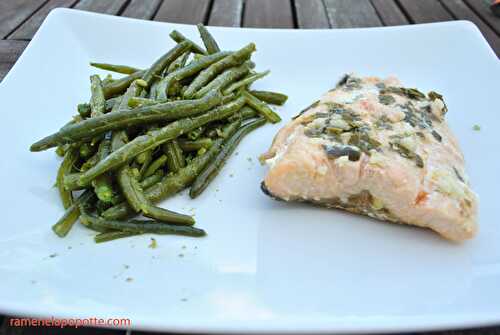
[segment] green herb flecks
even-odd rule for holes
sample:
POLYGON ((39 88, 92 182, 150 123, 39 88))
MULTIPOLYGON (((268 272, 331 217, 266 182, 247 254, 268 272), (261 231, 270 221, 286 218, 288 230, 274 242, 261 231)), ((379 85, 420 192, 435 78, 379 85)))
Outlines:
POLYGON ((391 141, 390 144, 391 149, 395 151, 401 155, 403 157, 412 160, 414 160, 417 167, 422 168, 424 167, 424 163, 422 158, 421 157, 421 156, 410 150, 397 141, 391 141))
POLYGON ((409 88, 399 87, 390 86, 381 91, 380 93, 383 94, 391 93, 396 94, 407 97, 410 99, 418 100, 422 100, 426 98, 425 94, 424 94, 417 89, 413 88, 409 88))
POLYGON ((380 103, 386 105, 390 105, 396 102, 395 98, 393 96, 386 94, 382 94, 378 96, 378 99, 380 103))
POLYGON ((355 147, 346 145, 323 145, 324 150, 325 150, 328 157, 331 158, 338 158, 343 156, 347 156, 350 161, 357 161, 359 160, 361 156, 361 152, 355 147))

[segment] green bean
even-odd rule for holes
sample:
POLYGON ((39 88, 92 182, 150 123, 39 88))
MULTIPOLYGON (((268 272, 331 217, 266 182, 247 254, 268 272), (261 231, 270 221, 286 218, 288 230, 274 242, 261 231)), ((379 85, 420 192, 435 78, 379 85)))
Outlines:
MULTIPOLYGON (((114 194, 113 181, 111 175, 107 174, 103 174, 93 180, 92 184, 95 192, 99 200, 108 203, 112 201, 114 194)), ((105 138, 101 141, 98 152, 99 152, 99 161, 103 160, 110 154, 111 150, 111 142, 112 136, 111 131, 105 134, 105 138)))
POLYGON ((82 173, 69 173, 64 176, 63 181, 63 185, 65 189, 65 190, 69 191, 80 190, 88 187, 88 185, 80 185, 79 182, 79 178, 81 177, 82 173))
POLYGON ((157 220, 163 222, 178 225, 186 225, 191 226, 195 224, 195 220, 191 216, 174 212, 163 208, 151 205, 143 212, 143 215, 149 218, 157 220))
POLYGON ((193 199, 203 192, 211 181, 215 178, 226 162, 228 158, 242 139, 245 136, 250 132, 266 123, 266 119, 262 117, 258 119, 248 123, 240 128, 232 135, 228 137, 219 153, 217 155, 196 178, 190 189, 189 195, 193 199))
POLYGON ((187 133, 187 137, 191 140, 195 140, 199 138, 204 132, 205 131, 205 127, 202 126, 194 129, 187 133))
POLYGON ((191 46, 192 51, 195 53, 206 55, 206 51, 194 42, 188 39, 182 34, 176 30, 173 30, 169 35, 175 42, 180 43, 187 41, 191 46))
POLYGON ((205 86, 198 90, 194 95, 195 98, 200 98, 202 97, 212 90, 221 90, 228 85, 233 82, 244 76, 248 73, 250 69, 250 65, 246 62, 238 67, 233 67, 226 70, 221 74, 211 81, 205 86))
POLYGON ((129 204, 136 212, 141 213, 145 216, 165 222, 190 225, 194 224, 193 218, 187 215, 177 213, 161 208, 152 205, 144 193, 139 183, 131 174, 127 165, 121 168, 118 174, 118 180, 122 189, 122 191, 129 204))
POLYGON ((57 223, 52 226, 52 229, 56 235, 62 238, 66 236, 80 215, 80 205, 84 202, 88 201, 93 195, 91 191, 86 191, 76 199, 76 200, 71 206, 67 208, 63 216, 59 219, 57 223))
POLYGON ((222 98, 221 93, 213 91, 200 99, 168 102, 151 106, 146 106, 130 110, 122 110, 82 121, 74 124, 68 125, 60 129, 58 133, 49 136, 33 144, 30 149, 32 151, 41 151, 61 144, 74 142, 79 140, 91 138, 110 130, 120 129, 134 125, 138 125, 161 121, 173 120, 196 115, 206 111, 220 103, 222 98))
POLYGON ((90 65, 93 67, 109 71, 125 74, 132 74, 138 71, 142 71, 139 69, 132 67, 124 65, 119 65, 103 63, 90 62, 90 65))
POLYGON ((82 220, 102 229, 110 229, 133 233, 144 233, 167 234, 182 235, 196 237, 206 236, 206 234, 204 230, 194 227, 169 224, 152 220, 139 220, 119 221, 109 220, 89 214, 81 214, 82 220))
POLYGON ((220 137, 226 140, 227 139, 235 134, 238 129, 240 128, 242 120, 237 120, 224 126, 221 131, 220 137))
POLYGON ((141 188, 145 189, 150 187, 160 181, 164 175, 165 174, 163 170, 157 170, 155 173, 143 179, 140 183, 141 188))
POLYGON ((93 75, 90 77, 91 85, 91 98, 90 103, 91 113, 91 117, 94 117, 102 115, 105 113, 105 100, 103 88, 101 80, 98 75, 93 75))
POLYGON ((138 155, 139 156, 143 154, 145 154, 145 159, 140 168, 139 173, 141 179, 144 178, 146 172, 148 168, 152 161, 152 154, 153 154, 152 150, 148 150, 138 155))
POLYGON ((180 68, 184 67, 190 54, 190 51, 187 51, 176 59, 176 60, 169 65, 166 71, 166 75, 167 74, 171 73, 180 68))
POLYGON ((211 138, 202 138, 192 141, 188 140, 184 140, 178 139, 178 143, 180 147, 183 151, 197 151, 201 148, 209 149, 213 143, 213 142, 211 138))
POLYGON ((149 106, 167 102, 167 100, 158 100, 147 98, 135 97, 131 97, 128 101, 128 106, 132 108, 142 107, 145 106, 149 106))
POLYGON ((139 183, 132 174, 128 165, 125 165, 119 169, 117 179, 123 194, 132 208, 133 208, 135 212, 141 212, 145 210, 148 205, 148 201, 141 189, 139 183))
POLYGON ((230 86, 223 90, 223 94, 226 95, 242 87, 245 87, 262 78, 268 75, 271 72, 268 70, 263 72, 254 74, 247 77, 241 80, 230 85, 230 86))
POLYGON ((173 140, 164 144, 163 149, 166 158, 168 169, 173 172, 177 172, 186 165, 185 159, 182 150, 178 144, 177 140, 173 140))
POLYGON ((113 82, 114 80, 111 74, 107 74, 103 80, 102 81, 102 85, 105 85, 113 82))
POLYGON ((135 160, 139 165, 143 165, 148 159, 148 157, 151 153, 151 151, 147 151, 138 155, 135 160))
POLYGON ((254 43, 251 43, 239 50, 214 63, 204 70, 198 74, 198 75, 191 83, 186 90, 183 95, 185 98, 189 98, 193 96, 200 89, 204 86, 210 81, 223 71, 228 68, 239 65, 246 61, 256 49, 254 43))
POLYGON ((154 131, 152 131, 148 134, 138 136, 133 140, 111 154, 105 159, 92 168, 83 173, 80 182, 83 185, 101 174, 127 162, 141 152, 154 148, 191 130, 217 120, 225 119, 241 108, 245 102, 245 98, 241 97, 236 100, 225 105, 223 105, 199 116, 181 119, 171 123, 164 127, 154 131))
POLYGON ((166 164, 167 160, 167 156, 165 155, 161 155, 161 156, 152 162, 147 168, 143 175, 144 177, 148 177, 152 175, 159 169, 166 164))
POLYGON ((191 43, 187 41, 179 43, 165 54, 157 60, 151 66, 144 74, 142 78, 147 84, 148 89, 152 83, 155 76, 158 75, 167 67, 177 58, 191 47, 191 43))
POLYGON ((216 41, 203 24, 199 23, 197 26, 201 38, 204 44, 208 54, 213 54, 220 51, 220 49, 216 41))
POLYGON ((248 106, 244 106, 241 110, 233 115, 229 118, 228 117, 228 121, 232 122, 238 120, 236 119, 244 120, 256 117, 258 114, 258 112, 254 109, 253 108, 248 106))
POLYGON ((129 86, 136 80, 142 78, 146 71, 147 70, 142 70, 136 72, 132 74, 119 79, 111 83, 104 86, 103 88, 106 99, 108 99, 118 94, 121 94, 126 91, 129 86))
POLYGON ((86 103, 81 103, 77 105, 77 110, 79 114, 82 118, 86 118, 90 116, 91 112, 90 104, 86 103))
POLYGON ((251 94, 260 100, 267 103, 275 105, 282 105, 287 101, 288 97, 287 95, 280 93, 268 91, 261 91, 254 90, 250 91, 250 95, 251 94))
POLYGON ((269 122, 274 123, 280 122, 281 120, 280 116, 273 111, 268 105, 255 97, 249 93, 245 91, 242 94, 243 97, 245 97, 247 103, 253 108, 260 114, 264 116, 269 122))
MULTIPOLYGON (((196 157, 185 167, 175 174, 164 177, 161 182, 157 183, 149 188, 145 189, 145 194, 148 200, 154 203, 156 203, 164 199, 177 193, 186 187, 188 187, 200 172, 201 172, 208 162, 212 160, 218 152, 224 139, 217 139, 206 153, 201 156, 196 157)), ((124 202, 107 209, 102 215, 104 218, 114 220, 126 218, 134 213, 126 202, 124 202)))
POLYGON ((156 88, 156 99, 160 99, 162 100, 167 99, 167 95, 169 88, 173 82, 177 82, 196 74, 200 71, 206 68, 216 62, 231 54, 230 52, 221 52, 207 56, 203 56, 200 60, 196 60, 185 66, 169 74, 161 80, 156 88))
POLYGON ((95 243, 101 243, 123 238, 140 235, 142 233, 136 233, 120 231, 113 231, 109 232, 106 232, 97 234, 94 238, 95 243))
POLYGON ((79 157, 77 148, 72 148, 67 151, 62 162, 58 170, 57 176, 56 183, 63 206, 66 209, 70 207, 73 202, 72 193, 64 187, 64 177, 70 173, 74 165, 79 157))
POLYGON ((86 143, 82 143, 79 148, 79 153, 82 158, 88 158, 93 155, 96 151, 95 150, 95 146, 91 145, 91 143, 85 142, 86 143))

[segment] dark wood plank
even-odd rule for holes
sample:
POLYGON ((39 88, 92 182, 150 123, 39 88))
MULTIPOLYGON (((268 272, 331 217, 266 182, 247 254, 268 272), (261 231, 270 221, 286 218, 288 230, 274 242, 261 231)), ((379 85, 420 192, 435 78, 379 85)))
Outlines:
POLYGON ((354 5, 351 0, 324 0, 330 24, 332 28, 341 28, 364 27, 382 26, 382 23, 375 10, 369 0, 357 0, 354 5))
POLYGON ((74 7, 77 9, 100 13, 115 15, 119 14, 123 10, 125 5, 127 4, 127 0, 82 0, 74 7))
POLYGON ((381 20, 385 26, 404 25, 409 23, 408 20, 395 1, 396 0, 371 0, 373 5, 381 20))
POLYGON ((498 34, 500 34, 500 18, 495 16, 492 12, 489 7, 489 1, 481 0, 465 0, 466 2, 476 13, 479 16, 490 25, 491 28, 498 34))
POLYGON ((127 17, 142 19, 148 19, 146 20, 152 19, 161 3, 161 0, 131 0, 121 15, 127 17))
POLYGON ((0 40, 6 37, 21 24, 27 19, 44 4, 46 0, 0 0, 0 40))
POLYGON ((454 20, 449 12, 436 0, 399 0, 400 3, 407 15, 413 23, 425 23, 434 22, 454 20))
POLYGON ((279 28, 295 28, 292 7, 290 0, 274 0, 270 1, 266 0, 246 0, 245 5, 243 23, 245 27, 279 28))
POLYGON ((154 20, 159 21, 192 24, 205 23, 208 13, 210 2, 209 0, 164 0, 157 13, 154 20))
POLYGON ((67 8, 73 6, 78 0, 50 0, 47 3, 20 26, 10 35, 9 34, 9 39, 24 40, 30 40, 38 29, 46 17, 52 9, 63 7, 63 8, 67 8))
POLYGON ((243 0, 213 0, 212 8, 209 19, 208 24, 214 26, 221 26, 240 27, 243 9, 243 0))
POLYGON ((0 81, 2 80, 17 60, 26 47, 28 42, 24 41, 6 40, 0 40, 0 81))
POLYGON ((299 28, 304 29, 315 29, 328 28, 330 27, 326 11, 324 4, 322 0, 295 0, 295 10, 297 18, 297 24, 299 28))
POLYGON ((500 56, 500 38, 481 18, 477 15, 461 0, 440 0, 445 8, 457 19, 464 20, 468 20, 474 23, 480 30, 495 52, 500 56))

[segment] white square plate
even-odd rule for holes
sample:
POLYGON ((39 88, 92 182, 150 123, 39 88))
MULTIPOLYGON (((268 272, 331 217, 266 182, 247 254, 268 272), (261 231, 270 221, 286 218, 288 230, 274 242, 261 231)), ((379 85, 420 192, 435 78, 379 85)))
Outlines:
POLYGON ((167 36, 174 27, 189 37, 197 40, 196 27, 121 18, 64 9, 54 10, 0 86, 1 115, 0 134, 2 187, 1 192, 0 311, 8 314, 67 317, 130 317, 134 328, 171 331, 318 332, 386 332, 461 327, 500 323, 500 229, 498 225, 498 193, 500 169, 498 96, 500 63, 476 27, 467 21, 385 28, 334 30, 284 30, 211 28, 223 49, 236 49, 253 40, 259 49, 253 56, 259 70, 272 69, 272 74, 258 83, 258 87, 286 92, 291 98, 279 111, 285 121, 277 125, 267 125, 246 138, 215 181, 203 195, 192 202, 184 193, 163 203, 171 209, 187 212, 194 208, 198 224, 210 234, 201 240, 172 236, 156 236, 159 248, 149 249, 150 235, 95 245, 90 232, 77 225, 65 240, 55 236, 49 228, 63 212, 53 186, 59 161, 53 152, 29 153, 29 145, 66 122, 75 111, 76 104, 89 99, 89 75, 97 71, 88 66, 89 60, 146 67, 174 44, 167 36), (274 134, 288 119, 335 84, 344 73, 353 71, 363 75, 397 75, 405 85, 443 93, 450 111, 447 117, 463 148, 472 185, 480 197, 480 233, 474 240, 461 244, 450 243, 425 230, 380 222, 334 210, 272 201, 258 189, 265 172, 255 158, 267 148, 274 134), (474 123, 482 126, 479 132, 471 130, 474 123))

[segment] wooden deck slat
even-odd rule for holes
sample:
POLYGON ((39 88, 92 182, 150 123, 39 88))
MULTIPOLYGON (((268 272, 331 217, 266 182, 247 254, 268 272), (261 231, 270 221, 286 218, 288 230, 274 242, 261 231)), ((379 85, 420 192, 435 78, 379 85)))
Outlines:
POLYGON ((404 25, 409 23, 408 20, 395 1, 396 0, 371 0, 373 5, 379 16, 384 25, 387 26, 404 25))
POLYGON ((212 8, 209 19, 208 24, 214 26, 222 26, 239 27, 241 26, 241 22, 243 7, 243 0, 213 0, 212 8))
POLYGON ((497 34, 500 34, 500 18, 495 16, 492 12, 489 7, 488 2, 481 0, 466 0, 466 2, 482 19, 482 20, 486 21, 497 34))
POLYGON ((294 28, 294 23, 292 7, 290 0, 274 0, 270 1, 266 0, 246 0, 245 5, 243 23, 244 27, 278 28, 294 28))
POLYGON ((496 54, 500 56, 500 37, 477 15, 461 0, 441 0, 442 4, 452 13, 455 18, 462 20, 468 20, 476 24, 488 42, 496 53, 496 54))
POLYGON ((453 19, 452 15, 436 0, 399 0, 400 4, 404 9, 407 14, 414 23, 425 23, 434 22, 454 20, 453 19))
POLYGON ((2 80, 17 60, 26 47, 28 42, 24 41, 6 40, 0 40, 0 81, 2 80))
POLYGON ((370 27, 381 26, 383 25, 374 8, 369 0, 358 0, 354 2, 350 0, 324 0, 330 24, 332 28, 370 27))
POLYGON ((9 39, 24 40, 30 40, 38 29, 46 17, 52 9, 63 7, 63 8, 67 8, 73 6, 78 0, 49 0, 45 5, 34 14, 18 28, 8 37, 9 39))
POLYGON ((146 20, 152 19, 158 8, 161 3, 161 0, 131 0, 121 15, 127 17, 142 19, 148 19, 146 20))
POLYGON ((328 28, 330 27, 326 11, 324 4, 322 0, 295 0, 295 10, 297 18, 297 23, 299 28, 304 29, 315 29, 328 28))
POLYGON ((81 0, 74 8, 93 12, 116 15, 121 11, 126 4, 128 0, 81 0))
POLYGON ((37 10, 44 4, 46 0, 0 0, 0 39, 2 39, 9 35, 9 34, 33 14, 37 10))
POLYGON ((204 23, 208 13, 210 1, 208 0, 164 0, 157 13, 154 20, 161 21, 191 24, 204 23))

